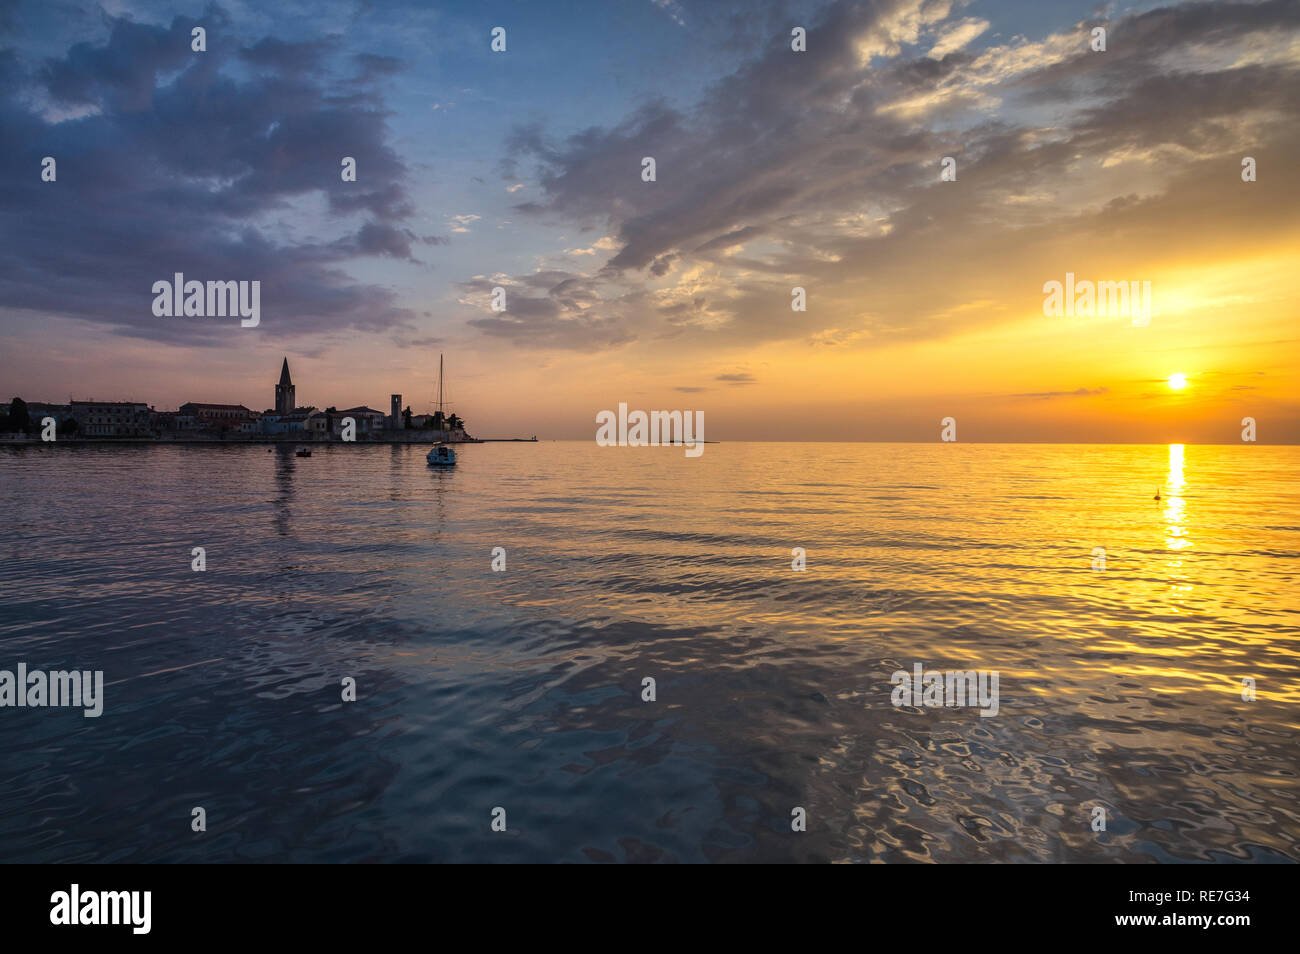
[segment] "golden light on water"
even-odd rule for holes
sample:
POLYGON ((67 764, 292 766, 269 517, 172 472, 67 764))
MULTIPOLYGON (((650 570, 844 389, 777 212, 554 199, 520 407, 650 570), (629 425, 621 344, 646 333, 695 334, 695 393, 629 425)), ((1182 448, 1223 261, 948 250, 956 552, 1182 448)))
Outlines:
POLYGON ((1168 475, 1167 473, 1164 514, 1166 523, 1167 549, 1174 550, 1184 549, 1192 544, 1186 538, 1186 512, 1183 494, 1186 484, 1184 473, 1184 444, 1170 444, 1169 450, 1168 475))
POLYGON ((1183 569, 1183 563, 1178 552, 1193 545, 1187 537, 1187 517, 1184 493, 1186 482, 1184 471, 1184 444, 1170 444, 1168 466, 1164 501, 1164 514, 1167 551, 1172 551, 1167 564, 1171 604, 1170 608, 1173 613, 1180 613, 1192 588, 1183 569))

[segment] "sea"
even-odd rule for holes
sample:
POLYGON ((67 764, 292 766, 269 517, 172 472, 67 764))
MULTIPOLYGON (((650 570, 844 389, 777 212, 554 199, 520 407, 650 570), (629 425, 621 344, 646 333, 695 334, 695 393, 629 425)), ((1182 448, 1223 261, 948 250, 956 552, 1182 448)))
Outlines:
POLYGON ((455 469, 429 468, 420 445, 318 445, 303 459, 289 445, 0 446, 0 671, 102 671, 102 715, 71 706, 0 706, 0 860, 8 862, 971 862, 1294 862, 1300 859, 1300 586, 1300 448, 1278 446, 715 443, 694 459, 680 449, 548 442, 461 445, 455 469), (997 674, 997 711, 899 698, 900 680, 920 672, 997 674))

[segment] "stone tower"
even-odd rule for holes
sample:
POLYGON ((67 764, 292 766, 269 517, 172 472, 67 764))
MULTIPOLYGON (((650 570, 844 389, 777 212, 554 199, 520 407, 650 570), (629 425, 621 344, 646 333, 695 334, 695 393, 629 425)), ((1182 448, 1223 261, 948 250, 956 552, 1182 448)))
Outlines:
POLYGON ((279 381, 275 388, 275 410, 277 414, 289 414, 296 408, 296 390, 291 379, 286 357, 285 357, 279 381))

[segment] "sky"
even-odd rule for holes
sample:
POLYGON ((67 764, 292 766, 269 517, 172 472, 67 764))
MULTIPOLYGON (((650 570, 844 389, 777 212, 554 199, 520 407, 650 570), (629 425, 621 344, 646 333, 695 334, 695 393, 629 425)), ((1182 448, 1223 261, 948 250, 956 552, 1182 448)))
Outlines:
POLYGON ((703 410, 708 440, 938 440, 946 416, 967 441, 1238 442, 1248 416, 1261 443, 1300 443, 1300 267, 1300 2, 1074 2, 614 0, 586 3, 221 2, 0 2, 0 393, 32 400, 139 400, 164 410, 190 400, 268 408, 286 355, 302 405, 387 408, 393 392, 420 414, 436 400, 439 354, 446 354, 446 393, 474 436, 592 439, 599 410, 703 410), (260 281, 262 318, 254 329, 228 317, 156 317, 152 285, 179 272, 189 280, 260 281), (1047 314, 1046 283, 1150 282, 1150 314, 1047 314), (356 159, 357 181, 342 181, 342 157, 356 159), (55 181, 42 181, 43 158, 56 159, 55 181), (191 49, 195 26, 206 31, 206 50, 191 49), (505 51, 491 49, 495 27, 505 29, 505 51), (493 288, 505 289, 505 311, 493 310, 493 288), (1243 181, 1244 158, 1255 159, 1255 181, 1243 181))

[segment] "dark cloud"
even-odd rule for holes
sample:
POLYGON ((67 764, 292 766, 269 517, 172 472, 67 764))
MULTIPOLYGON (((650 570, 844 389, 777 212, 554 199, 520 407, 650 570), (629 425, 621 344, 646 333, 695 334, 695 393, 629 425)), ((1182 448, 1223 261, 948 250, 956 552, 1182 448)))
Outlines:
POLYGON ((410 235, 409 231, 378 223, 368 223, 361 228, 356 237, 356 245, 361 254, 374 255, 385 255, 401 259, 412 259, 410 247, 410 235))
POLYGON ((241 56, 247 62, 255 66, 285 73, 299 73, 320 70, 326 57, 337 48, 337 41, 329 40, 302 42, 288 42, 268 36, 252 46, 241 49, 241 56))
POLYGON ((122 334, 169 340, 229 342, 230 327, 218 321, 154 318, 151 284, 179 272, 198 280, 259 280, 262 284, 261 335, 404 327, 412 317, 386 289, 357 282, 344 269, 356 256, 387 256, 412 261, 411 241, 438 244, 436 236, 419 239, 403 224, 413 211, 405 188, 406 168, 390 145, 383 102, 378 94, 334 85, 327 63, 335 41, 300 43, 267 37, 241 47, 228 41, 229 18, 212 7, 201 20, 208 33, 207 53, 190 50, 191 18, 177 17, 166 28, 113 18, 103 45, 82 43, 26 72, 13 54, 0 54, 0 202, 0 306, 74 317, 110 326, 122 334), (331 237, 302 237, 287 225, 300 201, 322 196, 329 208, 331 237), (359 182, 345 184, 339 176, 344 155, 357 159, 359 182), (43 156, 57 159, 57 182, 39 180, 43 156), (225 69, 236 61, 254 68, 251 77, 239 69, 225 69))
POLYGON ((673 262, 677 260, 679 256, 675 254, 668 254, 659 257, 653 261, 649 269, 651 274, 656 277, 661 277, 667 274, 671 269, 673 262))
MULTIPOLYGON (((709 240, 693 250, 697 253, 719 249, 726 249, 742 245, 746 242, 765 233, 766 228, 755 226, 747 226, 709 240)), ((670 260, 677 256, 667 255, 660 258, 670 260)))
POLYGON ((358 82, 370 82, 396 75, 404 71, 405 66, 398 58, 390 56, 370 53, 358 53, 353 58, 354 62, 358 69, 358 74, 354 80, 358 82))
POLYGON ((6 33, 12 31, 15 26, 15 14, 21 0, 0 0, 0 33, 6 33))

